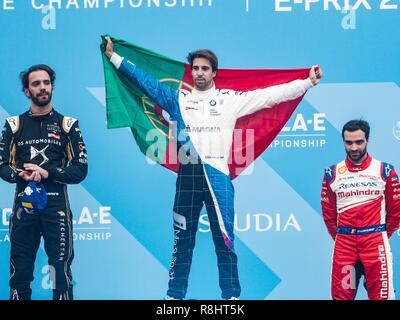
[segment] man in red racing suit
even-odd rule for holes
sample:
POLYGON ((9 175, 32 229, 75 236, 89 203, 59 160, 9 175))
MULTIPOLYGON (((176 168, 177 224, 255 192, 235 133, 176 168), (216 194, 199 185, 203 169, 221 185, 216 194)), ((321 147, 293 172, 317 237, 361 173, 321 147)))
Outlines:
POLYGON ((393 166, 387 163, 376 160, 367 153, 367 147, 369 135, 369 124, 362 120, 351 120, 343 127, 342 134, 347 154, 347 158, 343 161, 326 169, 323 181, 321 196, 321 201, 323 217, 329 233, 335 241, 333 259, 331 282, 332 299, 351 300, 356 296, 360 270, 358 266, 363 265, 368 295, 369 299, 380 300, 395 299, 393 284, 392 257, 389 239, 399 226, 400 218, 400 187, 398 177, 393 166))

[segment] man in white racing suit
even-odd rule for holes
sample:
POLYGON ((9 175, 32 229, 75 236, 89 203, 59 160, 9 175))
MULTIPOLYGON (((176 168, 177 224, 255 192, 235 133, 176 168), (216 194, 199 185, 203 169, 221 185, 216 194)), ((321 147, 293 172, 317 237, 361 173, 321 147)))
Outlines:
POLYGON ((174 245, 167 298, 185 299, 200 212, 205 202, 218 261, 219 281, 223 299, 238 298, 241 292, 237 267, 237 256, 234 250, 234 235, 233 231, 234 211, 234 190, 230 177, 228 164, 232 142, 232 135, 237 119, 256 112, 264 108, 270 108, 279 103, 301 97, 310 88, 319 83, 323 73, 318 67, 311 67, 309 74, 309 78, 267 88, 244 92, 225 89, 216 89, 214 82, 218 67, 218 60, 214 53, 209 50, 200 50, 189 53, 188 58, 195 88, 190 92, 186 90, 175 90, 146 73, 130 61, 117 54, 110 38, 106 37, 105 53, 115 67, 127 80, 132 82, 164 110, 169 114, 171 120, 177 123, 177 137, 181 147, 178 152, 180 167, 177 180, 174 207, 174 245))

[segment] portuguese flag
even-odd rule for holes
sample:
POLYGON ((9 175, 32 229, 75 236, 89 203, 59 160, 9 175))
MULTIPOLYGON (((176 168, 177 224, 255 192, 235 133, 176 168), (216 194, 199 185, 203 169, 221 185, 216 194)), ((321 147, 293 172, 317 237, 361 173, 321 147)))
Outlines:
MULTIPOLYGON (((124 78, 114 67, 101 49, 104 69, 106 94, 107 123, 109 128, 129 127, 141 151, 153 160, 170 169, 177 172, 180 167, 176 160, 176 143, 175 134, 169 128, 169 123, 165 114, 160 107, 146 97, 144 93, 131 82, 124 78), (152 129, 156 129, 157 135, 149 135, 152 129), (158 150, 152 150, 156 144, 158 150)), ((264 151, 278 134, 302 99, 301 97, 297 99, 276 105, 238 119, 235 129, 241 129, 239 134, 235 134, 229 167, 232 180, 264 151), (252 159, 246 159, 246 150, 250 146, 246 144, 246 129, 252 129, 255 138, 251 139, 252 159), (239 139, 244 143, 234 143, 239 139)), ((193 85, 190 66, 136 45, 110 37, 114 43, 114 50, 120 55, 129 60, 161 82, 165 82, 173 88, 191 90, 193 85)), ((254 70, 246 69, 219 69, 215 81, 216 88, 246 91, 258 89, 285 83, 298 79, 306 79, 309 74, 309 69, 296 69, 278 70, 258 69, 254 70)))

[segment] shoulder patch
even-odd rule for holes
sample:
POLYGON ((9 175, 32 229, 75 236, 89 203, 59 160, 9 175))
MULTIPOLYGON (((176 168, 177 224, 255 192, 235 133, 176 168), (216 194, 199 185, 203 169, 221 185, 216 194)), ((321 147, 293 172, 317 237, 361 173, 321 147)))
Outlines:
POLYGON ((71 117, 65 116, 64 117, 62 123, 63 130, 67 133, 69 133, 70 130, 74 124, 77 120, 77 119, 71 117))
POLYGON ((19 117, 20 116, 14 116, 6 119, 6 120, 9 124, 12 130, 13 134, 15 134, 19 129, 20 124, 19 117))
POLYGON ((382 162, 381 171, 381 175, 384 180, 387 180, 389 177, 393 169, 393 167, 392 165, 388 163, 382 162))
POLYGON ((334 180, 336 173, 335 174, 336 169, 336 165, 333 165, 325 169, 325 176, 328 183, 330 183, 334 180))

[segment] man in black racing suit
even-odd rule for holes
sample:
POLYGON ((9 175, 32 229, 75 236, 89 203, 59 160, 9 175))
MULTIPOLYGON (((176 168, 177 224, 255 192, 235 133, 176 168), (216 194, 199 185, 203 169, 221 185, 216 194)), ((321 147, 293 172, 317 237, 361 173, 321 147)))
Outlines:
POLYGON ((78 184, 87 176, 87 157, 86 148, 76 119, 64 116, 54 110, 51 102, 55 73, 51 68, 45 65, 34 65, 20 75, 25 95, 31 100, 31 105, 29 110, 21 115, 7 118, 0 139, 0 177, 10 183, 16 183, 16 190, 9 230, 11 246, 10 269, 10 299, 30 299, 32 291, 29 284, 33 281, 34 264, 42 235, 44 239, 44 247, 48 258, 50 277, 53 283, 53 299, 60 300, 66 300, 73 299, 72 284, 72 276, 70 267, 74 254, 73 249, 72 218, 67 191, 67 184, 78 184), (47 205, 42 212, 23 216, 23 209, 20 204, 24 190, 30 181, 41 182, 47 194, 47 205))

